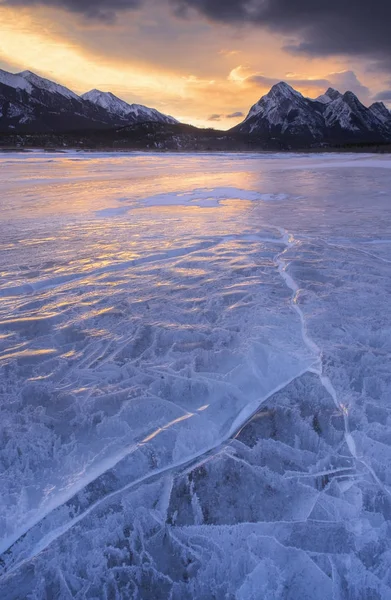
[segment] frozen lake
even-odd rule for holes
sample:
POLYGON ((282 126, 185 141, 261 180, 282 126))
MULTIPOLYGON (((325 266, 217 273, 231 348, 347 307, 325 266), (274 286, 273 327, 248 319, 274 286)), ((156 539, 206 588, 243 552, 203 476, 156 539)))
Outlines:
POLYGON ((101 599, 380 600, 391 600, 391 161, 388 156, 337 154, 214 155, 59 153, 0 154, 0 554, 0 599, 101 599))

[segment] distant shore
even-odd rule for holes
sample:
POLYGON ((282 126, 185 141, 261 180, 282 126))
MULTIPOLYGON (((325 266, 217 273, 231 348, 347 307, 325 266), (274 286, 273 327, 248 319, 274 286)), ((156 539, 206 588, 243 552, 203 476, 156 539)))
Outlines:
POLYGON ((278 153, 307 154, 340 153, 360 153, 391 154, 391 144, 385 145, 349 145, 338 147, 298 148, 264 149, 251 149, 247 150, 239 149, 194 149, 130 148, 96 147, 81 147, 77 146, 61 147, 30 146, 26 147, 14 146, 4 146, 0 145, 0 153, 30 153, 36 151, 51 153, 65 154, 70 151, 85 153, 134 153, 157 154, 167 154, 171 153, 182 154, 196 153, 201 154, 207 154, 211 153, 216 154, 222 153, 237 154, 265 154, 278 153))

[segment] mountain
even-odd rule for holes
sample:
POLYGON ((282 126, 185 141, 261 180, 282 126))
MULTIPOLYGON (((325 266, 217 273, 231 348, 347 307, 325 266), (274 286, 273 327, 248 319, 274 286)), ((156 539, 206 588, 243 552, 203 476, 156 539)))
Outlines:
POLYGON ((319 103, 319 109, 314 108, 317 103, 305 97, 286 83, 282 82, 273 86, 269 92, 253 105, 244 121, 233 129, 233 131, 255 135, 266 139, 271 138, 283 139, 290 138, 300 139, 304 144, 323 139, 324 122, 320 108, 323 104, 319 103))
POLYGON ((323 94, 317 98, 316 97, 316 101, 320 102, 323 104, 327 104, 337 99, 343 95, 338 91, 332 88, 328 88, 328 90, 323 94))
POLYGON ((376 116, 378 120, 382 122, 384 126, 391 131, 391 111, 387 109, 383 102, 374 102, 368 109, 376 116))
POLYGON ((171 123, 176 122, 173 118, 162 114, 153 109, 138 105, 130 105, 111 94, 95 91, 87 93, 84 98, 65 87, 28 71, 15 74, 0 70, 0 131, 37 132, 59 132, 77 130, 91 130, 123 126, 132 123, 150 121, 171 123))
POLYGON ((244 120, 230 130, 225 132, 209 129, 199 129, 178 123, 174 118, 142 105, 128 103, 111 93, 94 89, 80 96, 65 87, 26 70, 16 74, 0 70, 0 131, 2 143, 11 145, 27 143, 53 146, 57 144, 66 146, 71 145, 82 147, 133 147, 139 149, 159 149, 196 150, 207 149, 235 150, 286 149, 337 146, 348 144, 391 144, 391 113, 382 102, 376 102, 367 109, 350 90, 343 94, 331 87, 316 99, 307 98, 284 82, 278 83, 252 107, 244 120))
POLYGON ((4 71, 0 69, 0 84, 15 89, 25 90, 31 93, 32 87, 28 80, 19 74, 14 74, 4 71))
POLYGON ((34 89, 39 90, 53 94, 57 94, 65 98, 69 99, 73 99, 79 101, 79 97, 73 92, 67 88, 63 86, 44 78, 37 75, 30 71, 26 70, 17 74, 17 77, 21 78, 34 89))
POLYGON ((89 105, 70 90, 46 79, 40 77, 29 71, 13 74, 0 70, 0 131, 8 131, 14 129, 18 131, 58 131, 102 127, 111 125, 111 120, 105 111, 89 105))
POLYGON ((378 118, 370 109, 365 107, 352 92, 349 91, 344 94, 339 96, 334 100, 326 105, 325 110, 323 115, 326 127, 331 138, 342 137, 356 138, 375 141, 379 136, 387 136, 383 124, 378 118))
POLYGON ((81 98, 89 102, 106 110, 109 114, 119 118, 130 123, 135 122, 148 121, 172 124, 179 122, 172 117, 163 114, 152 108, 137 104, 129 104, 116 96, 110 92, 105 92, 95 89, 82 95, 81 98))
POLYGON ((336 90, 329 88, 325 93, 314 100, 305 97, 283 81, 272 87, 269 93, 262 97, 250 110, 243 122, 233 128, 233 132, 246 133, 262 139, 266 142, 272 139, 276 139, 289 147, 304 147, 322 144, 361 143, 371 143, 391 141, 391 126, 386 107, 377 103, 370 108, 365 107, 353 93, 349 91, 343 94, 336 90))

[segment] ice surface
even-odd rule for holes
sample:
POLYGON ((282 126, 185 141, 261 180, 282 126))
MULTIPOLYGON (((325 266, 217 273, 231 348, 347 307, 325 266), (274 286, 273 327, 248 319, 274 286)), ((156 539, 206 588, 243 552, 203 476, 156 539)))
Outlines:
POLYGON ((1 598, 131 598, 346 599, 391 599, 391 429, 389 400, 391 387, 391 292, 389 281, 391 254, 391 165, 388 158, 368 155, 188 155, 53 153, 33 152, 0 156, 2 199, 0 309, 0 470, 1 598))
MULTIPOLYGON (((260 193, 249 190, 244 190, 232 187, 224 188, 218 188, 204 188, 196 189, 186 192, 177 193, 173 191, 152 196, 140 199, 137 204, 124 205, 100 210, 96 212, 96 215, 102 217, 110 217, 122 215, 127 212, 137 207, 180 206, 192 206, 206 208, 206 207, 215 208, 222 202, 235 200, 262 201, 268 202, 286 200, 287 194, 276 194, 260 193)), ((127 200, 120 198, 118 202, 124 202, 127 200)))

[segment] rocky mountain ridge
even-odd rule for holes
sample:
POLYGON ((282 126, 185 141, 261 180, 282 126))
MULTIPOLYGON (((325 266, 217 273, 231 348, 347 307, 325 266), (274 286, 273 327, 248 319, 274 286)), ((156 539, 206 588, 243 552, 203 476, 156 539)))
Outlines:
POLYGON ((109 93, 99 92, 95 90, 80 96, 63 86, 28 71, 15 74, 0 70, 0 131, 7 132, 15 131, 20 132, 58 132, 119 127, 134 123, 148 121, 164 123, 176 123, 176 120, 153 109, 140 105, 130 105, 109 93))
POLYGON ((391 113, 383 103, 378 102, 367 108, 360 101, 350 90, 342 94, 338 91, 330 88, 315 100, 307 98, 283 81, 277 84, 252 107, 243 122, 234 127, 232 131, 244 133, 265 139, 276 139, 286 143, 290 142, 296 146, 310 146, 316 144, 360 142, 387 142, 391 140, 391 113))
POLYGON ((227 150, 258 149, 288 149, 334 147, 346 144, 391 144, 391 113, 383 103, 377 102, 366 108, 351 91, 343 93, 331 88, 316 99, 307 98, 284 82, 278 83, 252 107, 244 120, 228 131, 201 129, 181 124, 175 119, 152 108, 137 104, 130 104, 111 93, 95 89, 80 96, 63 86, 28 71, 15 74, 0 70, 0 132, 3 140, 14 139, 16 144, 24 144, 22 136, 33 135, 44 141, 45 134, 52 141, 59 135, 66 134, 65 145, 78 143, 76 133, 80 132, 81 145, 92 148, 97 138, 102 146, 106 136, 108 147, 135 143, 137 148, 177 149, 198 150, 202 139, 202 148, 223 148, 227 150))

